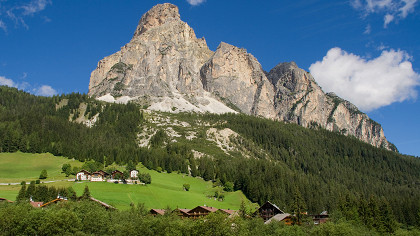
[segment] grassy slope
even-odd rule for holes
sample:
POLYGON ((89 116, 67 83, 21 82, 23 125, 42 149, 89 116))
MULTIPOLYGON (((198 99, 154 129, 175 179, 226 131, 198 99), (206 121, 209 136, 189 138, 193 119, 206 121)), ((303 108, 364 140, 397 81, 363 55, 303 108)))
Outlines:
POLYGON ((62 157, 57 157, 52 155, 48 153, 44 154, 35 154, 16 152, 18 153, 0 153, 0 183, 18 183, 22 181, 26 181, 29 182, 38 179, 41 171, 46 168, 48 175, 47 181, 67 179, 63 173, 61 173, 61 168, 63 164, 67 163, 73 166, 80 166, 83 164, 79 161, 75 161, 62 157))
POLYGON ((140 185, 129 185, 106 183, 95 183, 89 182, 79 183, 75 183, 73 187, 76 191, 78 195, 82 194, 85 185, 88 185, 92 196, 108 203, 120 209, 128 209, 131 202, 136 203, 144 203, 146 207, 153 208, 165 208, 168 206, 172 208, 192 208, 199 205, 205 205, 221 208, 239 209, 242 199, 247 200, 240 190, 232 193, 225 193, 225 200, 222 202, 211 199, 205 196, 214 194, 214 190, 211 182, 206 182, 201 179, 189 177, 184 174, 170 173, 160 173, 143 168, 139 168, 140 172, 145 172, 150 173, 152 180, 152 184, 144 186, 140 185), (191 187, 189 192, 184 191, 182 187, 183 183, 189 183, 191 187))
MULTIPOLYGON (((225 194, 225 200, 222 202, 211 199, 205 196, 215 194, 211 182, 206 182, 202 179, 189 177, 184 174, 170 173, 159 173, 140 166, 139 171, 150 173, 152 180, 152 184, 146 186, 138 185, 128 185, 108 183, 72 182, 63 181, 47 184, 59 187, 68 187, 72 186, 76 191, 78 195, 82 194, 85 185, 88 185, 92 196, 98 199, 108 203, 120 209, 128 209, 131 203, 144 203, 147 208, 165 208, 168 206, 172 208, 192 208, 198 205, 205 205, 221 208, 239 209, 242 199, 246 199, 244 195, 240 191, 225 194), (190 191, 186 192, 182 187, 184 183, 190 184, 190 191)), ((9 183, 34 180, 38 177, 42 169, 46 169, 49 177, 45 180, 61 180, 67 178, 61 172, 61 166, 65 163, 69 163, 73 166, 82 166, 81 162, 71 160, 61 157, 56 157, 50 154, 31 154, 30 153, 0 153, 0 183, 9 183)), ((4 186, 0 186, 0 197, 14 200, 19 192, 21 185, 8 185, 4 186)))

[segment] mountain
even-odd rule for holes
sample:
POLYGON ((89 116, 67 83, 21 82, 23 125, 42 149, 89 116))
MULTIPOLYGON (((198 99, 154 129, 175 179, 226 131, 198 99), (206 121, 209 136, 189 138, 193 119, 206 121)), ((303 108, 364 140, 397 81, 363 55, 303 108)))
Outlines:
POLYGON ((271 119, 295 123, 305 127, 315 127, 320 126, 328 130, 354 136, 363 141, 377 147, 381 147, 391 150, 396 150, 395 146, 387 141, 381 125, 372 120, 355 106, 332 93, 326 94, 309 73, 301 69, 293 62, 279 64, 267 73, 255 57, 243 49, 222 42, 214 53, 209 49, 204 38, 198 39, 191 27, 180 19, 178 8, 174 5, 167 3, 157 5, 142 16, 131 41, 115 53, 101 60, 91 75, 89 87, 89 95, 103 101, 124 103, 134 101, 151 110, 174 112, 181 112, 185 111, 219 113, 239 112, 271 119))

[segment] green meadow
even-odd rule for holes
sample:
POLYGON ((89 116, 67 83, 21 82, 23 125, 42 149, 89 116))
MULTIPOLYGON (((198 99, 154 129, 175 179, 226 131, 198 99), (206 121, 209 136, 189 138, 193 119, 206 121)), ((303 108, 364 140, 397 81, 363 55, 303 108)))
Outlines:
POLYGON ((22 181, 30 182, 30 181, 38 179, 40 174, 43 169, 47 169, 48 177, 45 181, 54 181, 59 180, 68 179, 63 172, 61 174, 61 168, 63 164, 67 163, 73 166, 82 166, 81 162, 65 158, 66 157, 56 157, 51 154, 47 153, 42 154, 38 154, 24 153, 19 152, 15 153, 0 153, 0 183, 19 183, 22 181))
POLYGON ((160 173, 143 168, 139 168, 139 172, 146 172, 150 174, 153 182, 149 185, 123 184, 119 184, 100 182, 83 182, 75 183, 73 187, 79 196, 82 194, 85 186, 88 186, 92 196, 98 199, 114 206, 120 209, 128 209, 131 203, 144 203, 147 208, 164 208, 169 207, 173 209, 178 207, 191 209, 199 205, 205 205, 218 208, 233 209, 239 209, 242 200, 248 201, 241 191, 225 193, 224 201, 218 201, 206 196, 213 195, 217 189, 212 187, 212 183, 209 181, 207 182, 199 178, 188 177, 184 174, 170 173, 160 173), (190 183, 190 191, 183 190, 183 183, 190 183))
MULTIPOLYGON (((65 175, 61 172, 61 164, 68 163, 74 166, 82 166, 81 162, 75 161, 62 157, 56 157, 50 154, 31 154, 19 153, 0 153, 0 183, 15 183, 23 181, 29 181, 37 179, 42 169, 46 169, 49 177, 45 181, 57 180, 57 182, 47 184, 59 187, 73 187, 77 195, 81 195, 86 185, 89 187, 90 192, 93 197, 105 202, 119 209, 129 209, 131 203, 137 204, 144 203, 147 208, 193 208, 199 205, 205 205, 218 208, 233 209, 239 209, 242 199, 249 204, 249 202, 241 191, 225 193, 224 201, 219 201, 209 197, 220 188, 213 188, 211 181, 205 181, 200 178, 193 178, 185 174, 171 173, 159 173, 139 165, 138 168, 140 172, 150 174, 153 182, 149 185, 127 184, 118 184, 103 182, 77 182, 59 181, 66 179, 65 175), (186 192, 183 188, 183 184, 190 184, 190 190, 186 192)), ((19 185, 0 185, 0 198, 6 198, 11 200, 15 200, 21 186, 19 185)))

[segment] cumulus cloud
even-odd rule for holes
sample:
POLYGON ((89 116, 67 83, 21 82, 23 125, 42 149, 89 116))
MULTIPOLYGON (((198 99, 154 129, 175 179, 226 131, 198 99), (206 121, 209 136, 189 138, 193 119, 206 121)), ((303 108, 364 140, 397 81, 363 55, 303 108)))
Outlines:
POLYGON ((39 96, 52 96, 58 93, 57 92, 57 91, 50 86, 48 85, 44 85, 36 89, 35 90, 35 94, 39 96))
POLYGON ((188 3, 194 6, 196 6, 206 1, 204 0, 187 0, 188 3))
POLYGON ((25 17, 30 17, 44 10, 48 5, 52 3, 51 0, 30 0, 23 2, 22 1, 16 2, 11 2, 5 1, 0 8, 0 28, 7 33, 7 25, 11 21, 17 26, 22 26, 26 28, 29 28, 25 21, 25 17))
POLYGON ((5 86, 13 87, 17 87, 13 81, 13 80, 7 78, 2 76, 0 76, 0 85, 5 86))
MULTIPOLYGON (((43 86, 33 88, 29 83, 24 81, 19 83, 14 82, 12 79, 9 79, 3 76, 0 76, 0 86, 4 86, 13 87, 23 90, 27 90, 32 91, 35 95, 42 96, 52 96, 58 93, 57 92, 57 91, 50 86, 48 85, 41 85, 43 86)), ((28 74, 24 73, 25 77, 28 74)))
POLYGON ((384 29, 393 21, 397 18, 402 19, 406 18, 408 14, 414 12, 418 0, 351 0, 351 4, 354 9, 360 10, 363 14, 365 16, 376 13, 377 14, 384 14, 384 29))
POLYGON ((322 61, 318 61, 310 66, 310 72, 322 88, 327 92, 334 92, 339 96, 353 103, 362 110, 367 112, 395 102, 401 102, 410 99, 415 99, 417 96, 416 86, 420 85, 420 75, 413 70, 409 55, 405 52, 400 50, 396 51, 391 49, 387 51, 383 51, 379 57, 369 60, 345 51, 339 48, 331 48, 322 61))

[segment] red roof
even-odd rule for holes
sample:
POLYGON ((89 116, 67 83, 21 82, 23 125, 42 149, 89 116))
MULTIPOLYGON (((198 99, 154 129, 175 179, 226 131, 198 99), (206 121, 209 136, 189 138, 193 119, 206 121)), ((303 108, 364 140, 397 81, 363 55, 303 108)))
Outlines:
POLYGON ((34 207, 41 207, 43 204, 43 202, 35 202, 31 201, 30 204, 34 207))

